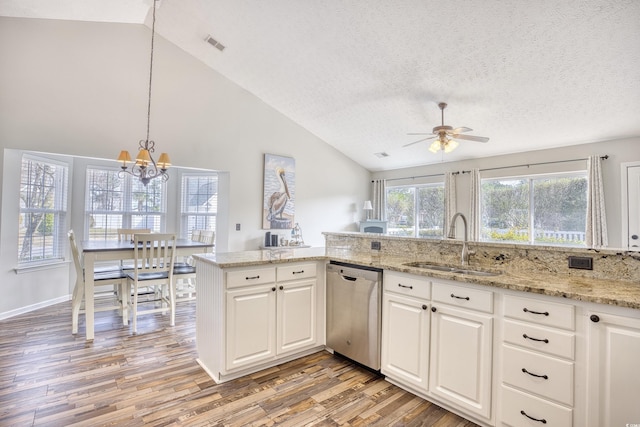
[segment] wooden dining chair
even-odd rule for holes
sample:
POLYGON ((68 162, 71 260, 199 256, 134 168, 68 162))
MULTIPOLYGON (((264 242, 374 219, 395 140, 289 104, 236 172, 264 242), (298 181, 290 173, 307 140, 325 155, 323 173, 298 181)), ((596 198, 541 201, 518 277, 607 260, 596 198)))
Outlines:
POLYGON ((132 295, 131 305, 133 328, 133 332, 137 334, 137 318, 142 315, 160 312, 170 314, 170 326, 175 326, 175 287, 173 281, 173 274, 176 238, 175 234, 137 233, 133 236, 134 248, 134 262, 132 270, 125 270, 128 286, 132 295), (141 295, 145 297, 144 301, 139 300, 141 295), (144 304, 145 309, 140 309, 140 304, 144 304), (147 307, 152 303, 153 307, 147 307))
MULTIPOLYGON (((209 244, 213 245, 215 241, 215 232, 212 230, 201 230, 200 234, 199 239, 200 242, 209 244)), ((205 252, 212 252, 213 250, 213 246, 205 249, 205 252)))
MULTIPOLYGON (((112 270, 103 270, 97 271, 94 275, 94 289, 95 311, 119 310, 122 316, 123 324, 128 325, 128 305, 125 297, 126 293, 126 277, 121 269, 116 267, 112 270)), ((72 333, 76 335, 78 331, 79 315, 84 312, 83 304, 85 293, 85 274, 83 258, 76 242, 73 230, 69 230, 68 235, 73 259, 76 272, 76 280, 72 296, 72 333)))

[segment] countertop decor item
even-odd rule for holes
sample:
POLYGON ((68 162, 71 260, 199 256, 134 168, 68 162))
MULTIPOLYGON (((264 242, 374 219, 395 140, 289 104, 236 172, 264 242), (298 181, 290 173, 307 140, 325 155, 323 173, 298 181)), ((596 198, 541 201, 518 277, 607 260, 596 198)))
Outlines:
POLYGON ((139 141, 139 151, 136 157, 135 161, 130 170, 126 164, 132 162, 130 154, 127 150, 122 150, 119 155, 117 161, 122 163, 120 174, 122 177, 126 173, 130 174, 138 178, 146 186, 153 178, 160 178, 166 182, 169 178, 167 171, 171 164, 169 154, 162 152, 156 162, 151 154, 155 151, 155 142, 149 139, 150 122, 152 81, 153 67, 154 42, 156 15, 156 4, 158 0, 153 0, 153 13, 151 37, 151 47, 148 94, 147 121, 147 128, 146 139, 139 141))

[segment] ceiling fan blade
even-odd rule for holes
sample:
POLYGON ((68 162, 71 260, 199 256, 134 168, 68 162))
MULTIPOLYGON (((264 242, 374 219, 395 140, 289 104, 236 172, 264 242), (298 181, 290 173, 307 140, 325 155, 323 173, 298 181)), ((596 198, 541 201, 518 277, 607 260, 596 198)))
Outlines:
POLYGON ((472 131, 473 129, 466 127, 460 127, 454 129, 447 133, 455 134, 459 134, 459 133, 472 131))
POLYGON ((437 137, 437 135, 433 135, 435 136, 432 136, 415 141, 402 146, 403 148, 406 147, 422 142, 428 140, 433 139, 437 137))
POLYGON ((431 135, 434 133, 430 132, 425 132, 421 133, 408 133, 405 135, 431 135))
POLYGON ((489 141, 489 138, 485 137, 476 136, 470 135, 461 135, 455 134, 450 136, 452 137, 450 138, 456 139, 467 140, 481 142, 485 143, 489 141))

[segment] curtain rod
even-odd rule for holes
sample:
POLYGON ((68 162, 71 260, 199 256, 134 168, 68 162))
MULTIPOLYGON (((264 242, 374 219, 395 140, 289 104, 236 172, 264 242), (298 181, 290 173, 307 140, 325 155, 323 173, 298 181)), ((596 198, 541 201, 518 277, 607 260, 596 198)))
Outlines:
MULTIPOLYGON (((387 180, 385 181, 390 181, 403 180, 421 178, 426 178, 431 177, 442 176, 446 175, 443 173, 439 173, 437 174, 423 175, 406 177, 385 179, 387 180)), ((462 172, 452 172, 452 174, 457 175, 455 174, 459 174, 462 172)))
MULTIPOLYGON (((585 161, 589 158, 581 158, 579 159, 562 160, 556 161, 544 162, 525 164, 499 167, 483 169, 478 169, 481 171, 488 171, 504 169, 522 167, 528 167, 532 166, 552 164, 572 162, 579 161, 585 161)), ((411 179, 422 178, 434 177, 439 176, 444 176, 444 173, 439 173, 437 174, 425 175, 386 179, 386 181, 391 181, 411 179)), ((470 170, 462 170, 464 171, 452 172, 453 175, 470 173, 470 170)), ((604 155, 599 157, 603 160, 609 159, 609 155, 604 155)), ((374 180, 371 181, 373 184, 374 180)))
MULTIPOLYGON (((579 161, 585 161, 589 158, 581 158, 579 159, 562 160, 556 161, 544 162, 525 164, 509 166, 497 167, 493 168, 479 169, 481 171, 488 171, 504 169, 522 167, 527 167, 540 165, 544 165, 562 163, 572 162, 579 161)), ((603 161, 609 158, 608 155, 600 156, 603 161)), ((463 173, 468 173, 471 171, 463 171, 463 173)))

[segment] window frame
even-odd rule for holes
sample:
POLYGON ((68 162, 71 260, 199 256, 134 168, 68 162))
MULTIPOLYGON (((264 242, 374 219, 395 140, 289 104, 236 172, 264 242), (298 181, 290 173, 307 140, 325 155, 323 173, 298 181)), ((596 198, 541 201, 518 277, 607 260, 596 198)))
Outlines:
MULTIPOLYGON (((205 218, 205 222, 209 222, 209 226, 206 229, 215 232, 216 228, 218 212, 219 181, 219 177, 216 172, 200 173, 188 172, 190 173, 182 173, 180 180, 180 200, 181 200, 179 208, 180 233, 183 238, 190 238, 193 230, 189 228, 189 217, 200 217, 205 218), (187 199, 192 195, 186 189, 186 185, 185 181, 194 178, 205 178, 214 180, 216 189, 215 193, 216 199, 214 211, 198 212, 190 212, 184 209, 188 204, 187 199)), ((205 228, 197 228, 200 229, 205 229, 205 228)))
POLYGON ((84 229, 86 238, 90 240, 114 240, 118 238, 116 229, 109 233, 106 229, 104 234, 100 236, 90 232, 91 227, 92 215, 112 215, 121 217, 120 228, 135 228, 133 222, 133 218, 138 216, 149 217, 159 217, 159 227, 147 226, 143 228, 150 228, 155 232, 162 232, 166 229, 167 215, 167 205, 168 187, 166 182, 159 180, 151 180, 161 185, 161 200, 159 204, 160 211, 154 212, 138 211, 133 209, 133 202, 137 177, 127 174, 120 174, 120 169, 111 167, 87 165, 85 171, 85 193, 84 216, 84 229), (90 201, 91 194, 90 185, 92 181, 91 173, 94 171, 112 173, 118 176, 122 181, 122 210, 116 210, 102 209, 96 210, 90 210, 91 205, 90 201))
POLYGON ((22 153, 19 171, 18 194, 19 203, 18 224, 18 250, 16 255, 17 259, 17 269, 22 269, 63 262, 66 256, 66 237, 67 215, 69 208, 70 173, 71 167, 69 163, 27 153, 22 153), (53 178, 55 191, 53 203, 53 208, 45 208, 23 207, 23 184, 22 173, 25 161, 43 164, 55 167, 55 173, 53 178), (31 248, 29 259, 20 258, 23 245, 21 241, 21 223, 24 223, 24 214, 40 213, 53 214, 53 223, 51 256, 46 256, 46 244, 40 245, 45 256, 34 261, 33 256, 33 235, 31 239, 31 248))
MULTIPOLYGON (((587 170, 571 170, 573 171, 553 172, 534 174, 519 175, 499 176, 487 178, 481 178, 480 183, 480 194, 478 211, 480 215, 479 221, 480 233, 480 242, 491 243, 501 243, 522 245, 541 246, 574 247, 580 248, 586 247, 586 243, 579 244, 546 242, 540 243, 536 242, 535 212, 532 206, 535 206, 534 182, 538 180, 570 178, 584 178, 587 182, 588 187, 588 174, 587 170), (497 240, 484 238, 485 225, 483 221, 483 215, 485 207, 483 203, 484 199, 483 188, 484 183, 490 181, 517 181, 522 180, 527 182, 529 192, 527 201, 528 205, 527 220, 528 233, 529 237, 527 241, 509 240, 497 240)), ((585 229, 579 233, 585 234, 586 230, 586 222, 585 229)), ((588 188, 585 192, 585 197, 588 197, 588 188)), ((586 207, 585 209, 584 216, 586 221, 586 207)))
MULTIPOLYGON (((391 186, 387 185, 385 197, 385 218, 390 219, 389 210, 389 191, 402 188, 409 189, 413 189, 413 214, 414 222, 412 235, 407 235, 404 237, 409 237, 431 239, 444 239, 446 234, 445 225, 445 199, 445 185, 444 181, 435 181, 437 182, 432 182, 416 184, 404 184, 391 186), (442 188, 443 194, 443 205, 442 215, 443 219, 442 230, 442 234, 438 236, 420 235, 420 213, 419 192, 421 188, 435 187, 442 188)), ((388 221, 387 228, 387 233, 390 234, 391 222, 388 221)))

